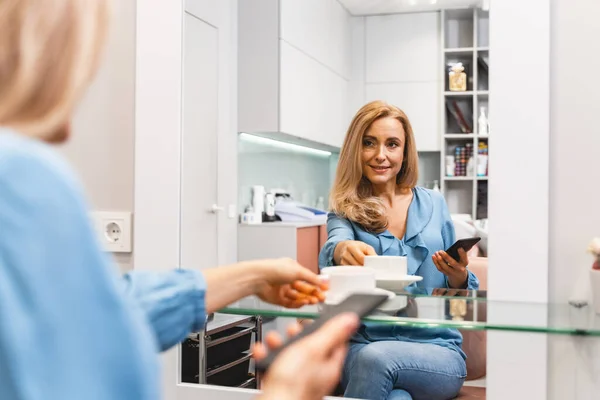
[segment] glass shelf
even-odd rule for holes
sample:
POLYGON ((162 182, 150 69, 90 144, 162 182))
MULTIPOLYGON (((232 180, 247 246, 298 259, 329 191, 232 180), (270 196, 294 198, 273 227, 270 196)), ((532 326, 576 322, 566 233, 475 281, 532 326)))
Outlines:
MULTIPOLYGON (((427 328, 445 327, 466 330, 485 330, 525 332, 570 335, 600 336, 600 315, 596 315, 590 305, 579 308, 566 304, 552 304, 513 302, 487 300, 487 291, 409 288, 412 290, 399 292, 379 310, 367 317, 365 321, 396 325, 427 328)), ((315 319, 326 305, 312 305, 297 309, 288 309, 265 303, 254 297, 249 297, 220 311, 222 313, 240 315, 259 315, 265 317, 285 317, 309 319, 315 319)))

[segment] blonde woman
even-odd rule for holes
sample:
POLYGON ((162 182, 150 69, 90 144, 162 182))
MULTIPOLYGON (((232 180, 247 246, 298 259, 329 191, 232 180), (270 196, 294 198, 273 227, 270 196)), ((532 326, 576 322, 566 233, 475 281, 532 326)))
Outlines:
MULTIPOLYGON (((28 400, 47 399, 74 400, 147 400, 160 398, 158 352, 174 345, 186 337, 189 332, 202 329, 205 316, 244 296, 254 294, 266 301, 289 307, 296 307, 322 299, 317 276, 291 260, 267 260, 243 263, 199 272, 181 269, 163 273, 132 273, 122 278, 115 275, 116 268, 99 248, 88 219, 88 210, 79 184, 69 168, 48 144, 66 141, 70 132, 68 122, 77 102, 94 74, 107 25, 107 0, 1 0, 0 5, 0 398, 28 400), (298 296, 306 286, 305 298, 298 296)), ((333 322, 325 329, 289 348, 273 365, 265 379, 264 398, 276 398, 283 392, 291 399, 321 398, 338 380, 348 340, 358 325, 357 317, 348 315, 333 322), (284 363, 292 357, 296 361, 294 369, 284 363)), ((259 347, 264 357, 267 347, 259 347)), ((276 337, 267 341, 277 345, 276 337)))
MULTIPOLYGON (((454 229, 445 200, 440 193, 417 187, 418 161, 415 141, 411 125, 405 113, 396 107, 378 100, 365 105, 357 112, 349 127, 341 152, 330 203, 333 212, 328 217, 328 239, 320 254, 320 266, 347 265, 363 266, 365 255, 393 255, 408 256, 408 274, 423 276, 419 286, 429 288, 444 287, 476 289, 479 281, 467 268, 468 258, 463 251, 458 262, 443 252, 455 242, 454 229)), ((347 397, 370 399, 412 399, 443 400, 453 398, 459 391, 466 375, 465 355, 461 349, 462 337, 456 329, 425 329, 364 324, 353 338, 345 365, 342 382, 347 397)))

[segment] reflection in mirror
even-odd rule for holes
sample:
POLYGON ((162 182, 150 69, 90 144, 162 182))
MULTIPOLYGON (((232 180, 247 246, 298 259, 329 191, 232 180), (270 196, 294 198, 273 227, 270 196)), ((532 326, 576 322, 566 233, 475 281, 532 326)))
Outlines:
MULTIPOLYGON (((317 274, 324 265, 362 264, 362 255, 371 253, 407 257, 408 275, 421 275, 422 280, 407 288, 406 305, 391 314, 425 319, 424 312, 435 308, 451 321, 483 321, 466 296, 485 303, 487 284, 487 213, 490 95, 489 85, 490 49, 487 2, 474 0, 398 1, 371 2, 352 0, 246 0, 238 2, 238 80, 237 209, 226 209, 229 217, 238 215, 238 260, 291 257, 317 274), (458 261, 436 253, 447 249, 456 239, 478 236, 483 239, 458 261), (356 113, 372 101, 383 101, 385 106, 371 108, 374 113, 386 111, 389 118, 363 118, 356 113), (327 227, 327 213, 333 210, 338 215, 327 227), (445 306, 426 307, 431 297, 445 306)), ((280 309, 273 306, 273 315, 260 319, 251 312, 237 317, 217 313, 204 331, 190 335, 181 348, 181 381, 237 387, 261 387, 249 355, 251 345, 270 329, 282 332, 297 315, 277 315, 280 309)), ((431 326, 397 328, 366 328, 353 345, 352 355, 373 344, 409 363, 427 354, 435 356, 437 372, 459 371, 447 385, 438 389, 448 398, 473 391, 484 397, 486 344, 484 332, 459 331, 451 327, 431 326)), ((201 147, 207 157, 184 157, 189 148, 183 146, 184 172, 182 187, 197 184, 202 177, 193 174, 213 168, 215 154, 222 155, 214 134, 204 141, 194 142, 195 131, 213 132, 216 124, 207 111, 217 95, 200 90, 185 91, 194 82, 195 70, 184 70, 184 139, 201 147), (185 122, 206 124, 187 131, 185 122), (190 101, 202 102, 189 108, 190 101)), ((206 40, 184 48, 184 60, 191 62, 199 51, 213 51, 218 35, 207 25, 206 40)), ((336 393, 360 398, 368 388, 359 376, 345 376, 336 393)), ((216 219, 206 219, 204 233, 213 244, 207 265, 217 265, 216 219)), ((428 398, 426 380, 409 377, 412 387, 394 381, 395 391, 416 392, 428 398)), ((200 247, 182 236, 182 258, 197 259, 200 247)), ((182 204, 182 214, 192 213, 209 199, 190 199, 190 205, 182 204)), ((380 368, 383 374, 390 363, 375 363, 360 369, 380 368)), ((217 92, 215 74, 205 85, 217 92)), ((198 220, 184 217, 182 223, 192 226, 198 220)))
MULTIPOLYGON (((441 311, 450 321, 481 320, 483 314, 458 297, 468 296, 485 302, 487 283, 487 213, 490 95, 489 85, 490 55, 488 2, 452 0, 401 2, 370 2, 350 0, 302 1, 286 0, 269 2, 248 0, 238 4, 238 212, 241 216, 238 232, 238 256, 240 260, 289 256, 315 272, 330 265, 362 265, 365 254, 407 257, 408 275, 420 275, 423 279, 406 288, 410 301, 389 315, 423 317, 428 307, 415 308, 417 302, 427 303, 427 298, 449 299, 441 311), (437 253, 450 247, 456 239, 479 237, 483 239, 458 261, 437 253), (336 216, 327 220, 327 213, 333 211, 336 216)), ((378 346, 387 354, 403 354, 397 358, 409 362, 432 361, 442 374, 449 368, 465 373, 439 389, 447 399, 474 390, 481 399, 485 394, 485 332, 460 331, 432 325, 428 327, 364 327, 351 347, 350 357, 378 346), (435 360, 421 360, 423 349, 435 349, 435 360)), ((360 399, 369 395, 360 375, 345 374, 337 393, 360 399)), ((415 377, 406 377, 412 384, 378 381, 372 384, 431 397, 427 385, 415 377)), ((263 329, 284 332, 286 322, 293 320, 275 310, 263 329)), ((370 363, 354 370, 381 369, 383 375, 393 360, 362 358, 370 363)))
POLYGON ((260 377, 253 369, 251 365, 251 344, 262 339, 262 316, 239 316, 220 314, 208 316, 204 331, 191 334, 181 345, 181 382, 187 383, 206 384, 231 387, 257 389, 260 385, 260 377))

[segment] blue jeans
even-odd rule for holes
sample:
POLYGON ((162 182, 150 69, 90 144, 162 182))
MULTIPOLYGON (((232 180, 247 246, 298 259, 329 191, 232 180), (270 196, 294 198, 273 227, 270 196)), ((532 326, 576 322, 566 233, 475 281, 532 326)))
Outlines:
POLYGON ((344 367, 342 381, 345 397, 373 400, 448 400, 456 397, 464 382, 466 375, 466 363, 462 356, 454 350, 434 344, 418 343, 398 341, 380 341, 367 344, 357 343, 351 343, 344 367))

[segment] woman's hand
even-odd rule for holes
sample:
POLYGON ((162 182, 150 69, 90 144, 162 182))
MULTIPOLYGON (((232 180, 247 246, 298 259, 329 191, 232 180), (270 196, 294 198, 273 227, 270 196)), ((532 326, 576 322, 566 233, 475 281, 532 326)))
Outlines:
POLYGON ((349 240, 337 243, 334 252, 334 260, 337 265, 362 266, 364 265, 364 259, 366 255, 377 255, 373 247, 361 241, 349 240))
MULTIPOLYGON (((324 326, 314 333, 286 348, 269 368, 262 384, 263 393, 259 399, 264 400, 276 399, 303 400, 320 400, 325 396, 330 395, 340 380, 342 367, 347 351, 347 344, 351 336, 359 326, 359 321, 355 314, 342 314, 327 322, 324 326)), ((275 332, 270 332, 266 337, 266 345, 259 343, 253 347, 254 358, 259 360, 267 356, 268 349, 274 349, 282 346, 282 338, 275 332)), ((288 327, 288 335, 293 336, 302 331, 300 325, 296 324, 288 327)))
POLYGON ((262 300, 274 304, 281 305, 288 308, 298 308, 310 304, 315 304, 325 300, 325 296, 323 292, 327 290, 327 285, 319 280, 318 276, 292 259, 282 258, 283 259, 263 260, 253 262, 263 278, 259 283, 256 290, 256 295, 262 300))
POLYGON ((467 266, 469 262, 466 252, 462 248, 458 248, 458 252, 460 256, 460 260, 456 261, 444 251, 438 251, 431 257, 438 270, 448 277, 449 286, 452 288, 466 288, 468 276, 467 266))

